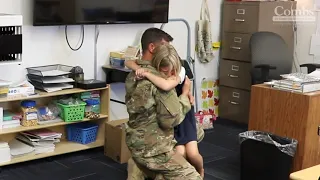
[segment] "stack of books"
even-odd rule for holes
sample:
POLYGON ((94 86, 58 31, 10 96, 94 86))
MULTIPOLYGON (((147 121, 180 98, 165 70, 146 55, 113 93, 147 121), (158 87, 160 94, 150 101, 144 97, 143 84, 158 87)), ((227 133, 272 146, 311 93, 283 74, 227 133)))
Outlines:
POLYGON ((54 152, 55 148, 55 143, 61 142, 60 141, 62 134, 60 133, 54 132, 48 129, 38 129, 40 130, 36 130, 24 132, 20 133, 16 138, 21 141, 29 145, 34 148, 36 154, 45 153, 54 152))
POLYGON ((306 93, 320 90, 320 71, 316 70, 318 71, 313 73, 308 74, 300 73, 294 73, 282 75, 280 76, 284 79, 278 80, 274 80, 272 83, 272 87, 278 89, 295 92, 302 93, 306 93))
POLYGON ((14 113, 8 110, 4 110, 3 113, 3 122, 2 127, 3 129, 12 128, 20 127, 21 125, 20 126, 20 121, 22 118, 23 117, 19 114, 14 113))
POLYGON ((84 92, 80 94, 80 98, 84 101, 91 99, 95 99, 100 100, 100 92, 98 91, 93 91, 89 92, 84 92))

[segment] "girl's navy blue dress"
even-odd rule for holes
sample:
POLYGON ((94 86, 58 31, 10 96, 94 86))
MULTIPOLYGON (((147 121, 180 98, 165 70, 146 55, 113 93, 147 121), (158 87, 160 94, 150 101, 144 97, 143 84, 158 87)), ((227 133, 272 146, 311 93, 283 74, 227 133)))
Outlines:
MULTIPOLYGON (((186 114, 185 118, 182 123, 175 127, 174 130, 174 135, 177 142, 177 145, 184 145, 192 141, 197 141, 197 135, 196 122, 194 110, 194 107, 192 106, 190 111, 186 114)), ((183 83, 178 85, 176 88, 177 95, 180 96, 182 93, 182 88, 185 81, 183 83)))

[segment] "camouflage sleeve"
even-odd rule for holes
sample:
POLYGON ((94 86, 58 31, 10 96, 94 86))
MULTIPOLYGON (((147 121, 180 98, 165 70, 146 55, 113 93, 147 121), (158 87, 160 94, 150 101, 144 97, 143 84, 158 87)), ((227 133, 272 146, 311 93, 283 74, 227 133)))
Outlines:
POLYGON ((164 129, 169 129, 181 123, 185 117, 186 113, 191 110, 191 105, 187 96, 182 95, 178 98, 174 90, 167 92, 163 92, 158 90, 156 95, 157 99, 157 119, 160 127, 164 129))
POLYGON ((128 113, 145 113, 147 109, 148 109, 155 105, 155 101, 154 94, 156 90, 156 89, 152 83, 146 80, 143 80, 137 84, 137 86, 131 94, 130 97, 126 103, 128 113))

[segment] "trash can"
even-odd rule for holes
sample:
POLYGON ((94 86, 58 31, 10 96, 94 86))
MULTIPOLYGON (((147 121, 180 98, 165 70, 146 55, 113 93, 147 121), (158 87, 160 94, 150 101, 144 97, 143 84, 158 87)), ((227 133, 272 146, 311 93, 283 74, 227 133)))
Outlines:
POLYGON ((288 180, 290 175, 291 169, 293 164, 293 160, 297 147, 298 141, 294 139, 291 139, 277 136, 269 133, 257 131, 248 131, 239 134, 240 147, 241 165, 241 180, 288 180))

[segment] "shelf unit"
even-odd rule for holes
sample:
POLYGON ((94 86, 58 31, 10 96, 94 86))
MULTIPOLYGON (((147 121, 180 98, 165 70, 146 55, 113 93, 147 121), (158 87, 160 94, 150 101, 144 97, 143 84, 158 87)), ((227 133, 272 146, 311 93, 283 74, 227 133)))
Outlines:
POLYGON ((58 92, 48 93, 37 91, 37 95, 25 97, 21 97, 11 98, 8 97, 4 98, 0 98, 0 107, 3 107, 5 109, 19 110, 20 106, 20 102, 24 100, 31 99, 36 101, 38 105, 46 105, 53 100, 62 95, 67 95, 76 94, 84 92, 96 91, 100 91, 100 95, 101 101, 100 105, 101 113, 99 119, 88 119, 86 118, 81 121, 75 122, 61 122, 49 124, 40 125, 29 127, 21 127, 5 129, 0 130, 0 140, 8 142, 14 138, 20 132, 33 130, 38 129, 46 128, 63 134, 60 142, 55 144, 55 151, 51 153, 36 154, 32 153, 17 157, 12 157, 11 161, 4 163, 0 163, 0 166, 3 166, 22 162, 54 156, 83 150, 104 146, 105 142, 105 124, 109 119, 110 88, 109 85, 104 88, 92 89, 89 90, 77 89, 78 88, 59 91, 58 92), (68 142, 66 139, 66 125, 77 123, 86 122, 91 121, 98 124, 99 126, 97 138, 95 142, 85 145, 72 142, 68 142))

